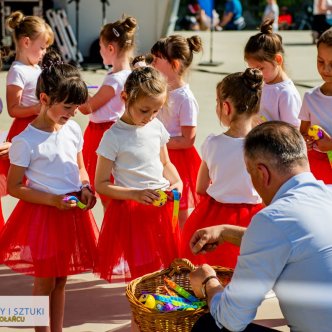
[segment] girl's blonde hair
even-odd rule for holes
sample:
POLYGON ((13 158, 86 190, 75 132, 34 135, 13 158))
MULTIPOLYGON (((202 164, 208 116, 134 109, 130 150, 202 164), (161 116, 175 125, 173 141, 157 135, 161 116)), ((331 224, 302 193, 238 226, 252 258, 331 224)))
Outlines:
POLYGON ((137 26, 137 22, 134 17, 128 16, 129 17, 124 17, 120 20, 113 23, 109 23, 104 26, 103 27, 100 33, 100 37, 101 41, 107 44, 114 42, 118 45, 120 52, 130 51, 134 48, 135 44, 135 34, 137 26))
POLYGON ((261 95, 263 83, 263 77, 262 72, 258 69, 252 68, 248 68, 243 72, 239 72, 231 74, 225 77, 222 81, 217 84, 217 94, 218 102, 225 101, 228 97, 234 106, 236 115, 240 115, 244 114, 250 116, 258 113, 259 109, 261 95))
POLYGON ((180 76, 191 64, 193 60, 193 53, 196 53, 202 51, 202 39, 198 36, 194 36, 187 38, 180 35, 173 35, 161 39, 154 44, 151 50, 152 54, 158 57, 162 57, 172 64, 173 60, 180 60, 181 66, 179 73, 180 76))
POLYGON ((141 67, 134 69, 128 77, 124 86, 124 90, 127 95, 127 103, 130 107, 136 100, 142 97, 154 97, 167 92, 167 82, 163 75, 157 70, 149 66, 141 67))
POLYGON ((54 40, 54 34, 51 28, 45 21, 43 18, 36 16, 25 16, 21 11, 14 11, 9 17, 6 22, 8 27, 13 30, 13 34, 16 45, 20 39, 24 37, 28 37, 32 40, 36 40, 40 35, 44 34, 48 36, 47 45, 49 46, 53 44, 54 40))
POLYGON ((255 35, 250 37, 245 47, 244 52, 244 56, 245 60, 252 59, 260 62, 267 61, 265 62, 275 63, 275 56, 278 54, 284 55, 284 49, 282 43, 282 38, 280 35, 273 32, 273 25, 274 19, 266 19, 259 28, 261 32, 255 35))

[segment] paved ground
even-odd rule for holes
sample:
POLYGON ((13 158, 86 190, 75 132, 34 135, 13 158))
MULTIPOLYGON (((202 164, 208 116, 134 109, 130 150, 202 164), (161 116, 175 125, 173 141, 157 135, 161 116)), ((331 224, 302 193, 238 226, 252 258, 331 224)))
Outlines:
MULTIPOLYGON (((96 331, 100 332, 115 331, 130 332, 130 309, 124 294, 124 283, 109 284, 96 278, 91 273, 70 277, 67 288, 67 296, 64 332, 81 332, 96 331)), ((200 62, 210 62, 209 42, 210 38, 209 32, 199 33, 203 39, 205 48, 204 54, 196 56, 194 65, 188 76, 188 80, 200 106, 199 122, 198 127, 196 145, 198 149, 207 135, 212 132, 219 133, 221 129, 215 114, 215 85, 227 74, 245 69, 245 63, 243 59, 243 48, 247 40, 256 31, 246 31, 242 32, 214 32, 214 50, 212 58, 213 62, 223 62, 218 66, 201 66, 200 62)), ((286 31, 282 33, 286 54, 286 67, 287 71, 296 84, 302 96, 308 88, 319 84, 320 80, 316 70, 316 48, 311 43, 310 31, 286 31)), ((4 266, 0 266, 0 295, 30 295, 32 283, 32 278, 14 273, 4 266)), ((277 328, 281 331, 289 331, 284 322, 276 299, 272 298, 264 301, 258 312, 256 319, 263 324, 277 328)), ((105 74, 105 71, 83 71, 83 76, 87 83, 95 85, 101 83, 105 74)), ((6 196, 3 200, 4 217, 7 218, 17 200, 6 196)), ((4 111, 0 118, 0 128, 4 130, 9 128, 11 121, 4 107, 4 111)), ((100 204, 97 204, 93 211, 99 227, 102 220, 102 210, 100 204)), ((0 77, 1 87, 0 96, 5 102, 5 82, 6 72, 1 72, 0 77)), ((80 114, 76 119, 84 130, 87 123, 87 117, 80 114)), ((19 330, 0 327, 1 332, 19 330)), ((34 331, 28 328, 21 330, 29 332, 34 331)), ((186 31, 185 35, 192 35, 186 31)))

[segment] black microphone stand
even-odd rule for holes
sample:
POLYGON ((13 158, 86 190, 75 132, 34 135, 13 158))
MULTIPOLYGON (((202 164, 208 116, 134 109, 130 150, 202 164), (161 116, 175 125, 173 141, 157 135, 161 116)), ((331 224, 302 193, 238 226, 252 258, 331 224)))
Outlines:
POLYGON ((109 6, 110 6, 110 4, 108 0, 101 0, 102 4, 102 23, 103 27, 107 22, 106 21, 106 5, 109 6))

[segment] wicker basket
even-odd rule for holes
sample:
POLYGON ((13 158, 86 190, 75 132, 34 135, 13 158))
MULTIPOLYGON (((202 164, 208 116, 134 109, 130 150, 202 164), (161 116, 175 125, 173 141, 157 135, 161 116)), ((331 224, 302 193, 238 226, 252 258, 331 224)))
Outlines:
MULTIPOLYGON (((188 311, 178 311, 160 312, 156 310, 148 308, 138 301, 143 292, 149 292, 159 294, 165 294, 164 287, 164 276, 168 277, 185 289, 192 292, 189 279, 189 273, 196 268, 188 259, 175 259, 169 268, 142 276, 130 282, 127 287, 126 291, 126 295, 129 300, 135 322, 138 326, 141 332, 167 331, 180 332, 189 332, 198 318, 209 310, 207 307, 188 311)), ((222 285, 225 286, 230 280, 233 273, 232 269, 214 266, 214 268, 222 285)))

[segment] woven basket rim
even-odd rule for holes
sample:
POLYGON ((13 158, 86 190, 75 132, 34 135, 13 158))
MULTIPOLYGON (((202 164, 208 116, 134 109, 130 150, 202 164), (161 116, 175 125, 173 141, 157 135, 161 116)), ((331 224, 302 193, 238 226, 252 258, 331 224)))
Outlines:
MULTIPOLYGON (((175 275, 176 274, 180 274, 184 272, 189 272, 193 270, 186 266, 178 266, 175 272, 174 267, 170 266, 170 267, 144 275, 133 280, 127 285, 126 290, 126 295, 129 301, 132 306, 137 306, 142 313, 146 314, 157 315, 168 316, 176 314, 177 317, 192 315, 194 313, 206 312, 206 309, 202 308, 197 309, 189 311, 180 311, 160 312, 154 309, 147 308, 143 304, 139 302, 135 295, 135 291, 137 286, 144 281, 151 280, 160 276, 169 276, 173 271, 175 275)), ((234 269, 215 265, 211 267, 218 273, 233 273, 234 269)), ((187 261, 191 264, 189 260, 183 259, 175 259, 173 263, 177 261, 187 261)))

